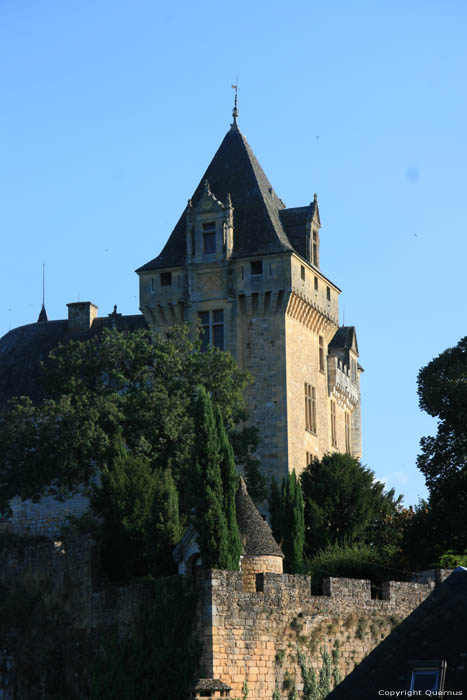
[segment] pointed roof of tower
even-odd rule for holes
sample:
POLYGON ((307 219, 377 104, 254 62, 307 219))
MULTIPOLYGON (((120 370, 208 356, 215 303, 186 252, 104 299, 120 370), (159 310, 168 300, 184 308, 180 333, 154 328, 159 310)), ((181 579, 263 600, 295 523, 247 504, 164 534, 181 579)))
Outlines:
POLYGON ((273 536, 270 527, 260 514, 248 493, 244 479, 240 476, 240 480, 236 495, 236 513, 243 549, 243 553, 248 556, 275 556, 283 558, 284 556, 279 546, 273 536))
MULTIPOLYGON (((192 206, 196 206, 202 195, 204 183, 207 179, 212 194, 223 203, 230 194, 234 213, 234 236, 233 257, 253 256, 293 251, 293 247, 288 239, 279 214, 285 207, 281 199, 277 196, 248 143, 235 119, 203 176, 191 199, 192 206)), ((185 264, 186 244, 186 210, 179 220, 161 253, 155 258, 138 269, 137 272, 181 266, 185 264)))

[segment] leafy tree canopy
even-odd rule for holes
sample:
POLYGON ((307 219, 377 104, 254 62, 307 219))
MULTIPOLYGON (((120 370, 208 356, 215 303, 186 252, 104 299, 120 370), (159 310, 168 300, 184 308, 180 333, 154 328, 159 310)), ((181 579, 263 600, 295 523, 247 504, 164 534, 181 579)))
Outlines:
POLYGON ((439 522, 439 534, 449 548, 455 548, 460 553, 467 545, 467 536, 465 532, 465 523, 467 519, 467 337, 463 337, 454 348, 449 348, 421 369, 418 378, 418 390, 420 407, 431 415, 439 419, 436 436, 429 436, 421 438, 421 452, 416 463, 425 477, 430 496, 430 506, 439 522))
POLYGON ((305 527, 306 549, 308 557, 334 543, 346 544, 371 543, 375 542, 383 520, 397 511, 400 505, 401 497, 394 499, 394 490, 385 493, 383 484, 375 480, 373 472, 360 464, 359 460, 347 454, 334 453, 326 455, 320 460, 315 459, 301 475, 301 481, 305 505, 305 527))
MULTIPOLYGON (((65 497, 84 484, 88 484, 112 457, 116 435, 120 434, 128 450, 135 456, 139 455, 148 460, 152 469, 162 469, 170 462, 174 479, 184 504, 186 476, 190 467, 194 432, 194 409, 195 387, 203 385, 219 409, 228 432, 234 435, 237 424, 246 417, 243 389, 252 378, 239 370, 231 356, 214 348, 201 352, 198 340, 191 337, 188 327, 172 328, 167 337, 151 336, 149 332, 122 333, 108 330, 86 342, 73 341, 56 349, 42 365, 42 379, 47 399, 36 405, 26 397, 13 399, 0 418, 0 511, 7 512, 7 503, 14 496, 37 499, 47 490, 65 497)), ((245 441, 254 442, 258 437, 250 429, 245 441)), ((249 450, 242 442, 242 459, 248 457, 249 450)))

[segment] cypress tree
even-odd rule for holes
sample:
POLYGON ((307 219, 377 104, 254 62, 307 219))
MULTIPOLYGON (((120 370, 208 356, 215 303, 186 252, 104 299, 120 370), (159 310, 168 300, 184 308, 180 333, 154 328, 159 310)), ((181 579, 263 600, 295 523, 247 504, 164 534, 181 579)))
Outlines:
POLYGON ((154 562, 155 574, 159 576, 175 573, 176 569, 172 555, 173 549, 182 536, 182 528, 180 520, 178 493, 169 464, 168 468, 155 471, 156 485, 152 507, 151 530, 148 540, 148 555, 154 562))
POLYGON ((233 450, 225 428, 220 409, 216 407, 216 423, 219 442, 220 458, 220 469, 223 486, 224 504, 224 510, 228 532, 228 556, 225 568, 232 570, 238 570, 239 566, 240 557, 242 549, 236 514, 236 510, 235 497, 238 486, 238 478, 236 470, 233 450))
POLYGON ((303 496, 300 483, 297 479, 294 471, 287 476, 283 481, 282 487, 281 526, 281 543, 285 558, 285 568, 290 573, 297 573, 301 571, 303 564, 303 549, 305 536, 304 519, 304 505, 303 496))
POLYGON ((217 432, 212 402, 204 387, 200 386, 194 408, 195 428, 195 442, 193 452, 193 473, 195 478, 193 495, 194 505, 194 525, 197 535, 201 558, 204 566, 208 568, 227 568, 229 561, 228 529, 224 508, 224 500, 223 485, 220 467, 220 454, 218 432, 217 432))

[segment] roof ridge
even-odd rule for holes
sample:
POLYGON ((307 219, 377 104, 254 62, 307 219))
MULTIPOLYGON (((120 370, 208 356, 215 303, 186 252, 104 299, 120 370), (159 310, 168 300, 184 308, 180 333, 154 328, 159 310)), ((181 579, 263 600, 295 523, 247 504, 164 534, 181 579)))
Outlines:
MULTIPOLYGON (((280 242, 286 249, 294 250, 288 238, 280 220, 279 213, 279 207, 275 213, 270 211, 270 207, 266 200, 267 194, 263 192, 263 188, 259 180, 264 178, 268 187, 268 193, 276 195, 274 189, 262 167, 255 155, 245 136, 237 126, 237 131, 241 138, 241 142, 247 154, 247 160, 259 189, 261 196, 261 200, 262 206, 271 224, 274 231, 280 242), (277 220, 273 221, 273 216, 277 220), (277 217, 273 215, 277 213, 277 217), (259 178, 257 171, 259 171, 259 178)), ((278 198, 284 210, 286 208, 281 199, 278 198)))

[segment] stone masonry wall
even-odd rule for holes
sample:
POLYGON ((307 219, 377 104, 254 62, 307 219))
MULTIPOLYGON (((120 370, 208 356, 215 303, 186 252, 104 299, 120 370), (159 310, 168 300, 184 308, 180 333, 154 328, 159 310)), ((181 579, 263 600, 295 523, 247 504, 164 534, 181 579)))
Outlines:
POLYGON ((43 496, 39 502, 35 503, 29 499, 23 502, 19 497, 13 499, 10 503, 12 514, 10 518, 0 521, 0 532, 11 532, 35 535, 44 535, 50 537, 55 537, 60 533, 69 516, 80 517, 89 507, 89 497, 79 493, 61 502, 52 496, 43 496))
POLYGON ((152 599, 153 595, 152 585, 148 583, 134 584, 126 586, 111 585, 103 578, 98 564, 95 546, 91 539, 86 537, 75 537, 62 541, 54 541, 44 537, 17 538, 13 535, 0 539, 0 585, 10 588, 14 584, 24 586, 38 586, 47 590, 48 595, 52 598, 66 594, 68 610, 75 626, 86 630, 116 626, 123 632, 135 619, 140 609, 141 604, 152 599))
POLYGON ((292 685, 300 693, 303 688, 302 676, 298 659, 300 653, 308 668, 313 668, 318 675, 322 664, 322 652, 337 652, 340 677, 344 677, 404 618, 429 594, 433 587, 432 583, 410 583, 390 582, 383 591, 384 600, 372 600, 370 582, 345 579, 329 579, 325 586, 326 596, 311 596, 311 577, 295 575, 265 573, 262 580, 262 591, 245 590, 241 572, 214 571, 199 573, 200 605, 200 634, 204 647, 202 666, 207 677, 218 678, 232 687, 232 697, 240 697, 247 683, 249 700, 275 700, 286 697, 292 685))

